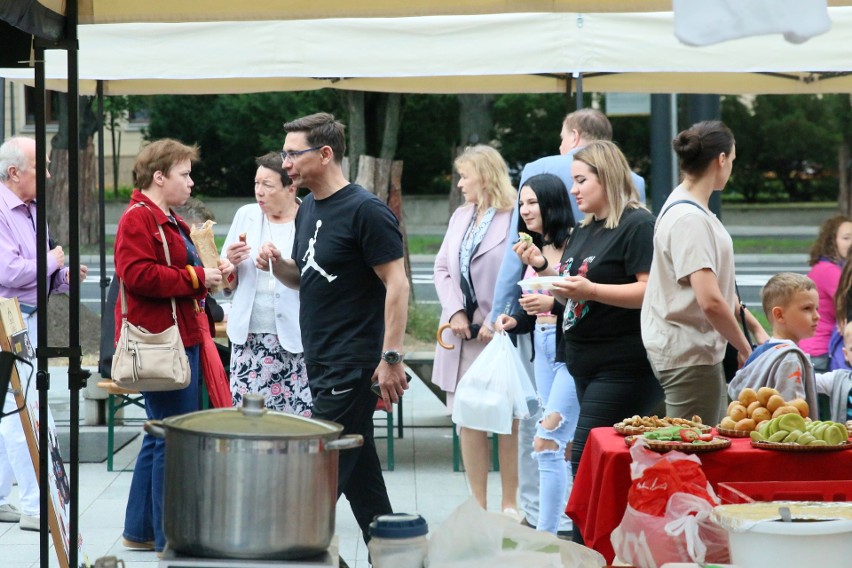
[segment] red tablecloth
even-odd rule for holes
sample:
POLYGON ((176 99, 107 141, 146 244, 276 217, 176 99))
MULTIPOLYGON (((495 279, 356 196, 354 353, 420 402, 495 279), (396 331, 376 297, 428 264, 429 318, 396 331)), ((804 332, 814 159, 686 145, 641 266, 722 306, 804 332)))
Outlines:
MULTIPOLYGON (((608 562, 613 562, 614 554, 610 540, 611 533, 621 521, 626 507, 628 490, 631 484, 630 473, 631 458, 623 437, 609 427, 593 429, 585 446, 566 511, 580 530, 586 545, 604 555, 608 562)), ((719 482, 738 481, 843 480, 852 479, 852 450, 828 452, 782 452, 752 448, 749 438, 733 439, 730 447, 722 450, 698 454, 705 474, 715 489, 719 482)))

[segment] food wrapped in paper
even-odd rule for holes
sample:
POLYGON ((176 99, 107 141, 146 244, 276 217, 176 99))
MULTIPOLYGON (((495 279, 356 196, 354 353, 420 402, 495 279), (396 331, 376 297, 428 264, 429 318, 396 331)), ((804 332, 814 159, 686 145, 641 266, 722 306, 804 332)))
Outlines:
MULTIPOLYGON (((216 245, 213 230, 214 221, 208 220, 202 224, 191 227, 190 237, 196 248, 202 263, 205 268, 217 268, 219 264, 219 254, 216 245)), ((211 293, 217 292, 221 286, 216 286, 209 289, 211 293)))

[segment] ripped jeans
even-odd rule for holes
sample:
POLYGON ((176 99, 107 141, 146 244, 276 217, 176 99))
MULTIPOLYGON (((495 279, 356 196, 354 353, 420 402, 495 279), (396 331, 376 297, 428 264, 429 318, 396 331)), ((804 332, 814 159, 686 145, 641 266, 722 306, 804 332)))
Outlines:
POLYGON ((537 425, 536 438, 555 441, 558 446, 556 450, 533 451, 533 457, 538 461, 540 484, 539 492, 540 502, 540 510, 537 530, 553 533, 557 533, 561 516, 564 515, 570 491, 572 477, 570 460, 565 460, 565 451, 567 444, 573 440, 580 409, 574 381, 564 362, 556 362, 555 357, 557 349, 555 324, 542 324, 536 323, 534 332, 535 358, 534 362, 536 385, 544 407, 542 420, 557 412, 562 418, 556 428, 551 430, 546 429, 541 422, 537 425))

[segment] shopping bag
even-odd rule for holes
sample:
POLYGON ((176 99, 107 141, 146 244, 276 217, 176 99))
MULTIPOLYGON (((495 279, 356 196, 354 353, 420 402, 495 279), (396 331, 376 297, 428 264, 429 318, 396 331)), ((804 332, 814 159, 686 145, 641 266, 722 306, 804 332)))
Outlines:
MULTIPOLYGON (((527 402, 527 391, 523 385, 523 381, 529 382, 529 378, 516 350, 505 333, 497 333, 461 378, 455 392, 452 417, 455 424, 468 428, 501 434, 510 434, 512 430, 512 422, 514 418, 527 418, 529 414, 529 406, 527 402)), ((531 396, 535 396, 534 389, 531 396)))
POLYGON ((709 516, 719 501, 702 471, 700 461, 696 456, 674 451, 662 454, 650 450, 639 443, 631 447, 632 464, 631 469, 632 484, 628 496, 628 503, 623 519, 611 536, 612 547, 619 559, 639 568, 658 568, 667 563, 691 562, 702 563, 708 562, 725 563, 729 560, 728 533, 709 516))

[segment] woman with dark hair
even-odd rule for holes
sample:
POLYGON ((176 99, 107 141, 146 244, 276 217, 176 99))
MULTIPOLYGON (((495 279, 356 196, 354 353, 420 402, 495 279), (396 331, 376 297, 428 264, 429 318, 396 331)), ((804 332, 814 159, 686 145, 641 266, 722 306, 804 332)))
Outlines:
MULTIPOLYGON (((713 193, 722 190, 729 179, 736 154, 734 135, 721 121, 705 121, 679 133, 672 143, 678 157, 684 181, 669 195, 656 223, 654 239, 654 256, 642 311, 642 335, 649 359, 665 392, 667 416, 689 418, 698 414, 706 424, 716 424, 724 415, 727 403, 726 384, 722 363, 727 342, 737 349, 740 366, 753 351, 737 319, 740 305, 736 290, 732 240, 722 223, 709 209, 708 202, 713 193)), ((761 343, 769 337, 751 314, 746 312, 750 328, 761 343)))
POLYGON ((830 362, 830 343, 832 332, 840 321, 845 321, 845 313, 842 320, 835 319, 835 297, 852 240, 852 218, 844 215, 836 215, 822 222, 818 236, 811 248, 809 262, 811 268, 807 275, 816 285, 819 298, 819 313, 820 317, 814 336, 799 341, 799 347, 811 356, 815 372, 820 373, 836 368, 846 368, 845 361, 841 355, 839 362, 830 362), (841 367, 835 367, 832 363, 837 363, 841 367))
MULTIPOLYGON (((543 418, 539 421, 533 444, 533 454, 539 465, 539 498, 540 508, 537 529, 556 534, 570 494, 571 465, 569 460, 573 436, 579 414, 579 404, 574 383, 558 347, 560 343, 563 305, 555 300, 548 290, 531 287, 524 290, 519 302, 524 312, 499 316, 495 323, 496 329, 511 330, 517 333, 533 333, 535 381, 544 409, 543 418)), ((559 178, 549 173, 530 177, 520 191, 518 231, 532 236, 532 243, 520 240, 513 248, 526 265, 524 277, 529 280, 552 265, 554 272, 560 274, 562 254, 575 223, 566 187, 559 178)))
POLYGON ((295 186, 283 168, 282 160, 278 152, 272 152, 256 159, 257 169, 254 181, 256 203, 243 206, 236 213, 223 247, 223 253, 237 269, 226 295, 234 296, 227 324, 227 333, 232 346, 230 373, 231 392, 234 406, 240 406, 245 395, 251 393, 263 394, 267 408, 310 417, 312 400, 307 378, 299 322, 299 292, 285 286, 269 272, 259 270, 253 261, 263 244, 272 242, 286 259, 290 256, 295 236, 295 217, 299 207, 295 186))

